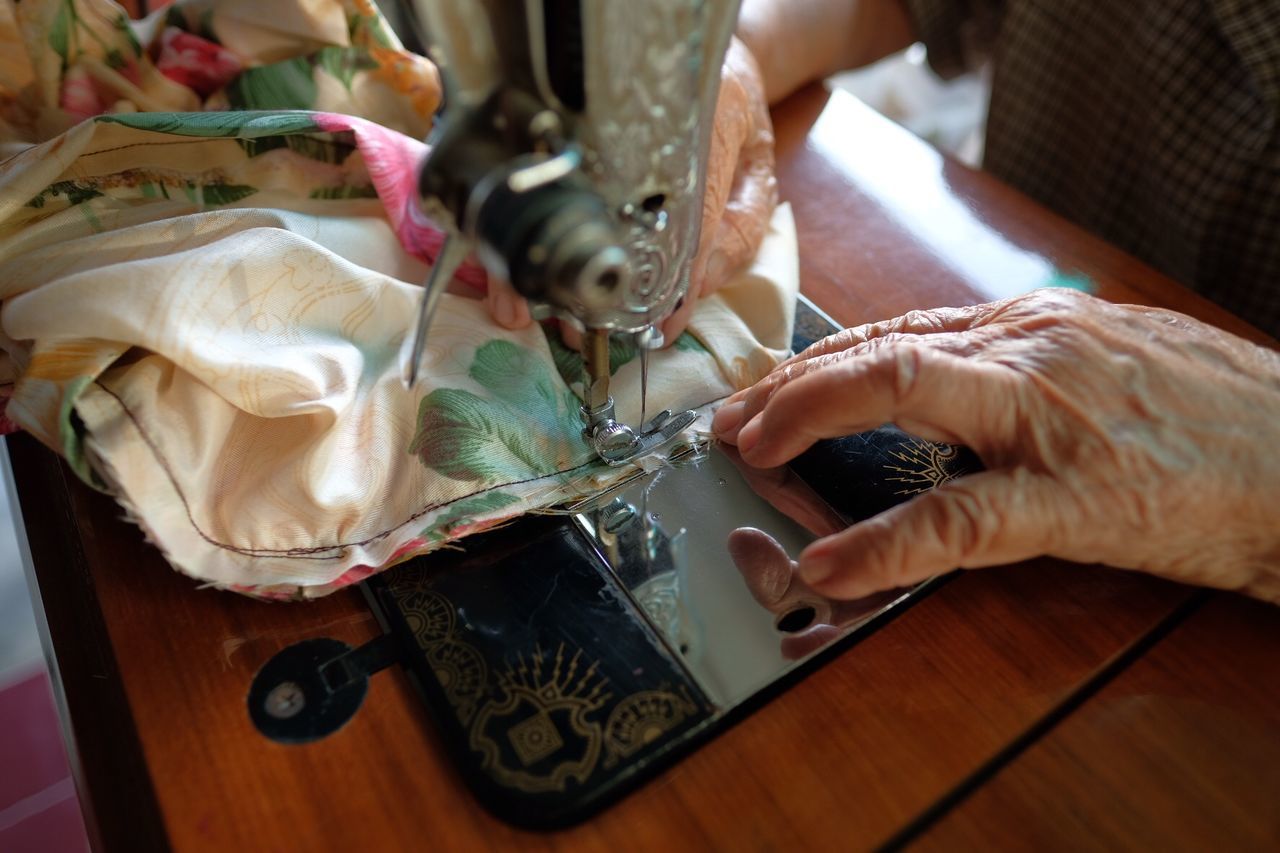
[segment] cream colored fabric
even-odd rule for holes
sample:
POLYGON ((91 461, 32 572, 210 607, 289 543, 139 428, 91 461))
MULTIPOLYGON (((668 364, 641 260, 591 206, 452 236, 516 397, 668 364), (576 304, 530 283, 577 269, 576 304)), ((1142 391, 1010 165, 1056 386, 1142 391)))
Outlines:
MULTIPOLYGON (((316 203, 194 212, 82 236, 4 258, 4 280, 23 293, 4 301, 3 331, 20 362, 42 355, 10 405, 10 416, 70 456, 78 445, 60 437, 55 405, 68 400, 83 427, 86 461, 177 568, 204 581, 267 596, 317 595, 500 520, 589 490, 602 472, 576 435, 577 412, 564 402, 537 438, 537 457, 547 467, 507 465, 499 476, 452 480, 410 454, 424 396, 434 389, 462 389, 483 398, 489 391, 468 372, 478 348, 505 341, 542 369, 524 369, 556 384, 560 381, 541 329, 507 333, 493 325, 477 300, 447 296, 432 329, 425 385, 411 394, 401 384, 401 361, 419 290, 424 265, 403 252, 376 201, 353 201, 315 213, 316 203), (57 378, 94 376, 73 398, 58 391, 57 378)), ((708 403, 761 376, 784 354, 797 283, 794 231, 787 208, 781 208, 755 268, 698 308, 690 329, 711 353, 675 348, 655 355, 651 364, 649 411, 708 403)), ((614 383, 622 418, 638 418, 638 363, 622 366, 614 383)))
MULTIPOLYGON (((318 596, 509 518, 592 491, 617 472, 598 464, 582 439, 577 396, 581 359, 538 326, 511 333, 492 324, 481 303, 483 271, 464 265, 431 330, 425 381, 410 392, 401 384, 402 367, 422 282, 443 238, 416 214, 414 174, 439 87, 429 62, 403 52, 369 0, 282 0, 265 20, 257 4, 187 0, 132 25, 110 0, 0 0, 0 44, 23 45, 23 55, 0 60, 0 136, 18 152, 0 165, 0 428, 21 427, 61 454, 84 480, 113 494, 176 568, 208 584, 275 599, 318 596)), ((795 229, 785 206, 778 210, 755 267, 698 307, 687 334, 651 359, 648 411, 699 406, 755 381, 786 355, 797 283, 795 229)), ((613 388, 622 420, 640 419, 638 362, 619 347, 613 388)))

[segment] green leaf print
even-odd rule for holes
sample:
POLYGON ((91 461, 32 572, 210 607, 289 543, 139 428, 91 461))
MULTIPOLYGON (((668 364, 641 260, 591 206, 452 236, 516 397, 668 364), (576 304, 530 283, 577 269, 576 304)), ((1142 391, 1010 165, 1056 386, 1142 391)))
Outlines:
POLYGON ((72 469, 86 483, 102 489, 102 482, 89 463, 85 451, 85 442, 88 432, 80 416, 75 409, 75 403, 84 390, 95 380, 93 376, 78 376, 68 382, 63 391, 58 416, 59 436, 63 455, 72 469))
POLYGON ((134 53, 135 58, 141 57, 142 53, 142 47, 131 27, 127 17, 123 14, 119 14, 114 18, 113 23, 114 27, 125 37, 134 53))
POLYGON ((361 186, 343 186, 318 188, 311 191, 309 197, 313 199, 329 200, 378 198, 377 189, 372 185, 363 185, 361 186))
POLYGON ((206 205, 217 206, 233 203, 257 192, 257 188, 248 185, 210 184, 199 188, 198 193, 206 205))
POLYGON ((142 130, 194 137, 235 137, 247 139, 320 131, 311 112, 300 110, 285 110, 254 113, 218 111, 204 112, 167 112, 112 114, 94 117, 97 122, 118 124, 142 130))
POLYGON ((356 148, 354 135, 344 131, 338 133, 314 135, 299 133, 287 135, 252 138, 237 138, 238 142, 251 159, 273 149, 286 148, 306 158, 326 163, 341 164, 356 148))
POLYGON ((509 412, 503 407, 467 391, 458 389, 438 389, 423 399, 419 411, 419 431, 410 447, 410 453, 417 453, 425 465, 452 479, 488 483, 528 479, 544 473, 537 468, 537 454, 531 447, 532 442, 523 440, 518 431, 502 426, 509 412))
POLYGON ((330 46, 321 49, 314 54, 316 64, 342 83, 349 93, 354 76, 360 71, 376 69, 379 65, 366 51, 360 48, 330 46))
POLYGON ((62 68, 64 73, 70 61, 69 53, 71 30, 73 23, 73 10, 71 6, 72 0, 66 0, 61 5, 49 29, 48 42, 50 46, 62 61, 62 68))
POLYGON ((89 183, 82 183, 72 180, 66 180, 53 183, 47 187, 39 194, 27 202, 27 206, 39 209, 43 207, 46 202, 46 196, 50 198, 65 197, 68 203, 73 206, 103 195, 96 187, 89 183))
POLYGON ((231 109, 248 110, 272 110, 307 109, 314 106, 317 92, 311 64, 305 56, 290 59, 259 67, 246 69, 225 89, 231 109))
MULTIPOLYGON (((544 326, 543 330, 553 357, 558 372, 565 383, 571 385, 582 382, 584 366, 581 354, 564 344, 557 330, 544 326)), ((616 336, 610 339, 609 349, 610 371, 611 375, 638 355, 639 348, 632 339, 616 336)))
POLYGON ((432 526, 421 531, 420 535, 433 540, 441 540, 453 537, 453 529, 468 522, 474 517, 493 513, 520 502, 519 497, 500 491, 492 491, 457 501, 439 514, 433 521, 432 526))
MULTIPOLYGON (((552 328, 544 325, 543 330, 559 375, 566 384, 572 385, 583 382, 583 360, 580 353, 564 344, 558 332, 552 328)), ((616 337, 610 340, 610 375, 614 374, 638 355, 638 347, 632 340, 616 337)), ((700 353, 710 356, 710 351, 693 335, 686 331, 679 336, 672 346, 675 350, 700 353)))
POLYGON ((673 345, 674 349, 681 351, 700 353, 711 356, 710 350, 692 333, 685 331, 676 339, 673 345))
POLYGON ((533 354, 506 340, 493 340, 476 349, 468 375, 493 395, 485 398, 464 389, 436 389, 421 400, 418 416, 418 431, 407 451, 420 457, 423 464, 454 480, 492 484, 540 478, 583 462, 590 455, 582 439, 577 399, 564 387, 556 383, 544 364, 533 354))

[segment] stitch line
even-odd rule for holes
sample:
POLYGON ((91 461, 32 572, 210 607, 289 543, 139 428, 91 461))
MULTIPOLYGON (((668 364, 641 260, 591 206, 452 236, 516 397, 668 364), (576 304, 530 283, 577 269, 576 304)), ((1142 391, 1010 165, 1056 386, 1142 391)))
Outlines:
POLYGON ((190 524, 200 537, 212 546, 247 556, 269 558, 294 558, 324 560, 340 559, 343 554, 320 556, 321 552, 364 546, 386 537, 405 525, 431 512, 491 491, 535 482, 574 473, 599 463, 593 460, 535 477, 498 484, 446 501, 424 507, 393 527, 360 541, 307 548, 279 549, 259 549, 236 546, 218 541, 205 532, 195 520, 188 501, 179 485, 168 460, 158 447, 139 419, 118 394, 97 378, 93 384, 115 400, 140 435, 177 494, 190 524))

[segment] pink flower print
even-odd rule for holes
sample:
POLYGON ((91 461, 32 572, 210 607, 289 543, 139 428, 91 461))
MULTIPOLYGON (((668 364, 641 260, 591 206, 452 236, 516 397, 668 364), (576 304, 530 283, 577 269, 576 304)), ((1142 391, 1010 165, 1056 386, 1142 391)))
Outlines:
POLYGON ((74 65, 67 73, 62 82, 58 105, 76 122, 104 113, 106 109, 93 80, 83 68, 74 65))
POLYGON ((430 543, 425 538, 417 537, 407 541, 398 547, 388 559, 380 566, 357 565, 349 569, 331 582, 330 588, 337 589, 358 583, 400 562, 430 548, 430 543))
POLYGON ((415 537, 400 545, 387 561, 383 565, 388 567, 407 555, 411 556, 416 554, 429 548, 430 543, 427 539, 420 537, 415 537))
POLYGON ((159 71, 172 80, 193 90, 203 99, 222 88, 241 72, 243 64, 236 55, 215 43, 173 27, 167 27, 161 34, 155 64, 159 71))
MULTIPOLYGON (((314 120, 319 128, 328 132, 350 131, 354 133, 368 172, 395 232, 405 250, 430 263, 437 257, 444 240, 443 232, 421 213, 417 201, 417 180, 419 165, 429 149, 424 143, 374 123, 356 117, 327 113, 314 113, 314 120)), ((483 267, 473 262, 466 262, 455 275, 455 279, 482 290, 486 288, 487 280, 483 267)))
POLYGON ((21 431, 22 427, 7 417, 7 407, 9 396, 0 396, 0 435, 5 435, 21 431))
POLYGON ((342 574, 332 582, 331 587, 336 589, 352 585, 361 582, 379 571, 379 567, 374 567, 363 565, 358 565, 348 570, 342 574))

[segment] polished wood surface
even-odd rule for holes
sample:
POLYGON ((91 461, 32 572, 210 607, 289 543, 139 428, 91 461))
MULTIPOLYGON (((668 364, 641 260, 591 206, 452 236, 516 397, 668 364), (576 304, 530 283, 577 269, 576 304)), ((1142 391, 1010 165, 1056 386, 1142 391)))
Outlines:
POLYGON ((1108 849, 1280 850, 1280 624, 1275 607, 1233 596, 1217 596, 987 784, 945 818, 921 840, 923 849, 949 850, 1055 846, 1064 838, 1089 839, 1093 846, 1108 849))
MULTIPOLYGON (((974 843, 1033 837, 1041 813, 1028 809, 1026 831, 995 825, 978 796, 1035 755, 1087 710, 1149 654, 1197 624, 1204 593, 1136 574, 1050 561, 960 574, 916 606, 633 794, 578 828, 543 835, 517 831, 492 818, 464 791, 403 674, 376 675, 361 713, 339 733, 312 745, 289 747, 267 742, 252 729, 244 706, 249 680, 266 658, 293 642, 322 634, 357 644, 378 632, 358 593, 347 591, 310 604, 269 604, 198 588, 170 570, 107 498, 87 490, 28 438, 9 441, 49 630, 57 656, 84 791, 94 804, 96 830, 107 849, 135 850, 167 845, 179 850, 460 849, 761 849, 825 844, 853 850, 940 834, 974 843)), ((891 316, 913 308, 978 301, 1036 286, 1057 272, 1084 275, 1106 297, 1172 306, 1246 332, 1246 326, 998 183, 953 163, 849 98, 832 98, 815 87, 777 110, 781 193, 794 205, 800 235, 802 287, 821 305, 847 324, 891 316)), ((1077 846, 1090 840, 1086 826, 1049 839, 1049 846, 1077 846)), ((1258 718, 1257 735, 1273 748, 1280 736, 1274 717, 1258 718)), ((1050 754, 1047 782, 1087 737, 1050 754)), ((1181 788, 1162 798, 1127 806, 1138 814, 1177 803, 1181 788)), ((1223 636, 1213 659, 1253 640, 1247 632, 1223 636)), ((1274 629, 1275 612, 1261 608, 1262 630, 1274 629)), ((1222 707, 1230 711, 1234 688, 1224 682, 1222 707)), ((1239 697, 1246 709, 1269 694, 1239 697)), ((1018 799, 1016 783, 1003 796, 1018 799)))

